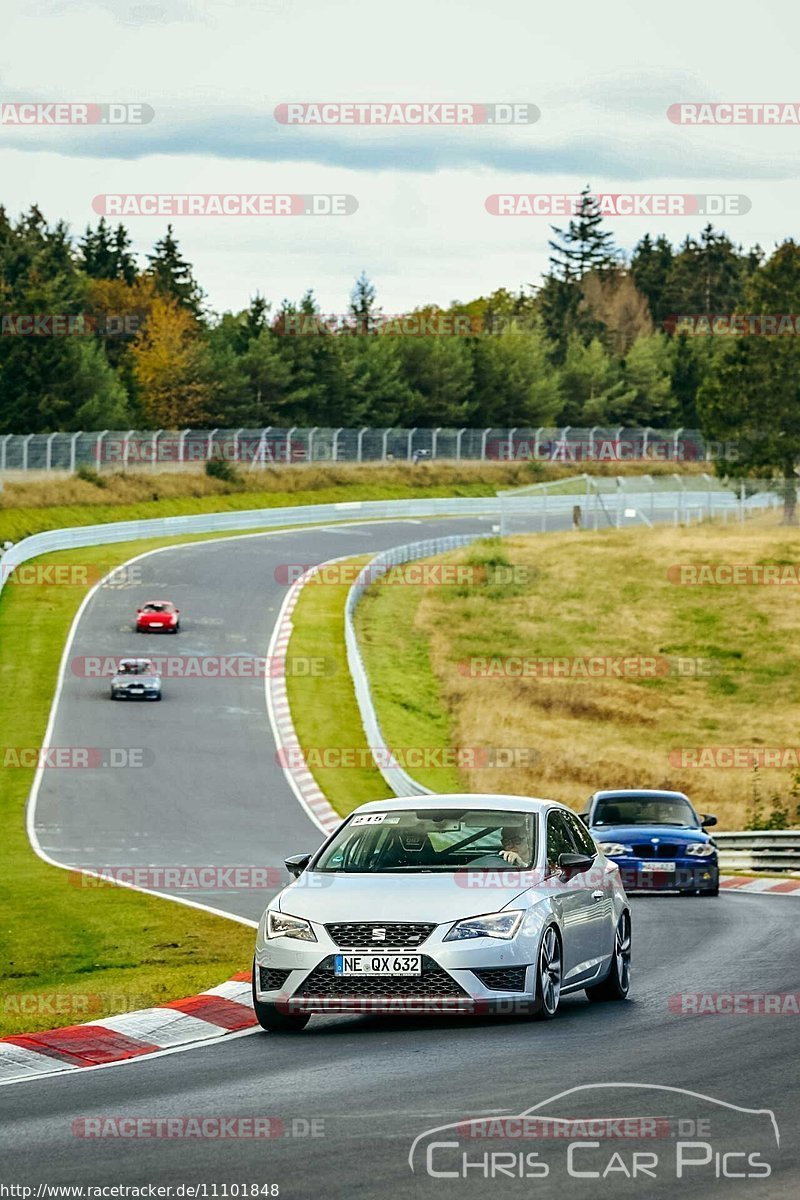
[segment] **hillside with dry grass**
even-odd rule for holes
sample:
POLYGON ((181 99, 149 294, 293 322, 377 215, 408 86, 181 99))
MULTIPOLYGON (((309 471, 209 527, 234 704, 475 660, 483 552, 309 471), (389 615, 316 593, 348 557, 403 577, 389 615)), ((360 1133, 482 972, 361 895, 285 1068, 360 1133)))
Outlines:
POLYGON ((425 669, 436 679, 442 715, 454 746, 520 749, 512 766, 464 767, 460 773, 466 789, 552 796, 579 808, 594 789, 609 787, 664 787, 686 791, 701 811, 717 813, 722 828, 739 828, 782 812, 791 824, 798 824, 797 778, 800 752, 800 590, 798 583, 681 583, 680 564, 723 568, 721 575, 699 572, 695 578, 724 578, 727 564, 778 566, 772 578, 800 579, 800 531, 780 526, 773 514, 742 525, 529 536, 482 544, 446 557, 450 561, 488 565, 488 579, 458 587, 373 586, 359 616, 373 681, 388 672, 377 690, 384 731, 395 744, 408 744, 408 709, 392 708, 392 694, 410 695, 409 664, 420 660, 419 639, 427 645, 425 669), (526 569, 517 583, 492 583, 492 570, 505 562, 526 569), (389 631, 389 649, 381 662, 381 630, 389 631))

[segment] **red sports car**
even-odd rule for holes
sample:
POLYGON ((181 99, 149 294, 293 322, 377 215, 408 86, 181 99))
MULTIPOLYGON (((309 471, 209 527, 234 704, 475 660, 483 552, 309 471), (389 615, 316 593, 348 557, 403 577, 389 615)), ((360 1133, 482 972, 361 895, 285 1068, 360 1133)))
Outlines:
POLYGON ((176 608, 174 604, 168 601, 152 601, 137 609, 136 624, 136 632, 162 632, 176 634, 180 628, 180 610, 176 608))

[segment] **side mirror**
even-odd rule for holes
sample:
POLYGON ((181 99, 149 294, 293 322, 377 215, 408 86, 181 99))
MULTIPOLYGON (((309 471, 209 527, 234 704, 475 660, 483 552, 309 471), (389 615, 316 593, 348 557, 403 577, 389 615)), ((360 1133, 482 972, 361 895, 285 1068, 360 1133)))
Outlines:
POLYGON ((176 614, 180 614, 180 610, 178 609, 175 610, 176 614))
POLYGON ((590 868, 594 861, 594 856, 590 856, 583 854, 570 852, 559 855, 558 862, 559 869, 567 876, 580 873, 590 868))
POLYGON ((295 878, 299 877, 306 868, 312 857, 311 853, 291 855, 285 859, 285 865, 290 874, 295 878))
POLYGON ((579 818, 588 828, 590 819, 590 812, 586 812, 579 814, 579 818))
POLYGON ((141 613, 143 611, 141 608, 137 608, 137 615, 141 613))
POLYGON ((701 822, 701 826, 703 828, 717 825, 717 817, 712 814, 703 814, 701 822))

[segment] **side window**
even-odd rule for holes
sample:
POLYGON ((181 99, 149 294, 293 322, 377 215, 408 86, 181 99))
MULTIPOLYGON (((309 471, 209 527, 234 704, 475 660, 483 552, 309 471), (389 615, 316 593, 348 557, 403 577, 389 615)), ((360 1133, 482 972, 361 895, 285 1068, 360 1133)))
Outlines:
POLYGON ((563 814, 557 811, 551 811, 547 818, 547 866, 549 871, 557 869, 559 856, 563 853, 575 853, 575 846, 568 828, 565 822, 563 814))
POLYGON ((564 813, 563 817, 572 833, 575 841, 578 852, 591 856, 597 855, 597 848, 590 834, 579 818, 570 813, 564 813))

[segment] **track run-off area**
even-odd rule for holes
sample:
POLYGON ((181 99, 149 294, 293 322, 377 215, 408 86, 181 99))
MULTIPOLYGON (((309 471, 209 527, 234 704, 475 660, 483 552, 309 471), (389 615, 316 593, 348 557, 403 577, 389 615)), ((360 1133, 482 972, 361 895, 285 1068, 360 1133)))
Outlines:
MULTIPOLYGON (((797 1070, 797 1018, 787 1014, 681 1013, 673 998, 684 993, 799 993, 800 987, 796 897, 741 893, 708 899, 633 896, 634 970, 631 1000, 621 1005, 590 1005, 582 995, 564 997, 557 1020, 543 1024, 508 1018, 316 1016, 302 1034, 287 1036, 250 1032, 168 1053, 0 1087, 0 1153, 4 1178, 36 1187, 40 1184, 192 1184, 253 1186, 276 1185, 280 1197, 407 1195, 572 1195, 790 1196, 800 1191, 800 1074, 797 1070), (479 1163, 494 1147, 473 1139, 466 1171, 425 1149, 427 1132, 475 1117, 518 1114, 581 1086, 548 1111, 562 1117, 606 1117, 617 1110, 614 1084, 642 1084, 642 1109, 670 1122, 653 1146, 659 1165, 635 1178, 625 1139, 567 1163, 564 1146, 526 1139, 516 1155, 536 1154, 549 1171, 533 1173, 509 1158, 483 1169, 479 1163), (85 1119, 274 1118, 275 1137, 85 1136, 85 1119), (676 1177, 673 1130, 682 1119, 688 1140, 764 1151, 764 1111, 774 1115, 769 1175, 753 1171, 745 1159, 711 1160, 676 1177), (615 1151, 621 1163, 603 1174, 615 1151)), ((43 770, 28 818, 35 849, 52 862, 68 868, 207 866, 275 869, 276 887, 285 855, 316 849, 323 834, 297 800, 277 759, 262 678, 166 678, 162 704, 110 703, 107 680, 67 670, 56 701, 49 745, 147 748, 149 765, 138 770, 90 771, 43 770)), ((75 625, 69 660, 155 654, 264 656, 286 591, 285 564, 307 565, 451 533, 491 532, 490 523, 466 519, 345 524, 177 546, 138 558, 136 587, 95 589, 75 625), (131 631, 132 600, 146 595, 173 598, 183 614, 180 636, 156 641, 131 631)), ((271 891, 245 887, 174 890, 175 899, 187 899, 241 920, 256 923, 271 891)), ((553 516, 549 527, 565 529, 567 518, 553 516)))

